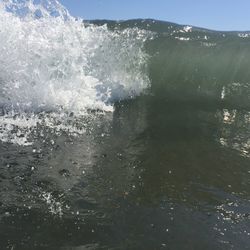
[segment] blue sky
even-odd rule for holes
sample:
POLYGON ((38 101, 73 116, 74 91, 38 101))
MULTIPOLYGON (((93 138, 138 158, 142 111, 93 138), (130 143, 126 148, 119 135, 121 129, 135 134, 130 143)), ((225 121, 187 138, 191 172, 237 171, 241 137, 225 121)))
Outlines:
POLYGON ((116 20, 138 18, 151 18, 179 23, 180 24, 188 24, 218 30, 250 30, 250 0, 59 0, 63 5, 67 7, 72 15, 84 18, 85 19, 112 19, 116 20))

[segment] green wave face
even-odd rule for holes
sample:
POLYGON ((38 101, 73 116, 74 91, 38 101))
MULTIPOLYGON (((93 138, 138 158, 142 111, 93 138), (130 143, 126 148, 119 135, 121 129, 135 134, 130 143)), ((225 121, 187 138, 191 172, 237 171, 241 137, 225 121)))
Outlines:
POLYGON ((110 29, 123 29, 135 27, 153 32, 153 37, 146 42, 145 49, 149 56, 148 67, 148 72, 151 83, 151 92, 160 98, 164 98, 170 101, 212 101, 245 108, 250 108, 250 73, 249 69, 250 61, 250 32, 225 32, 213 31, 189 26, 185 26, 162 21, 150 20, 134 20, 117 22, 104 20, 102 21, 94 21, 95 24, 100 25, 107 24, 110 29))

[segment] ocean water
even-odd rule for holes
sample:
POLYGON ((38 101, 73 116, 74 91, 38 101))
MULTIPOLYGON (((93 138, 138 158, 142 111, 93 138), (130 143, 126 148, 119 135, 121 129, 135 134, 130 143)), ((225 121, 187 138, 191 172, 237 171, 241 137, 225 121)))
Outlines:
POLYGON ((86 21, 72 17, 58 1, 29 0, 1 0, 0 6, 0 249, 22 250, 31 249, 68 250, 103 249, 180 249, 184 250, 203 249, 249 249, 250 242, 250 32, 219 32, 200 28, 153 20, 107 21, 86 21))

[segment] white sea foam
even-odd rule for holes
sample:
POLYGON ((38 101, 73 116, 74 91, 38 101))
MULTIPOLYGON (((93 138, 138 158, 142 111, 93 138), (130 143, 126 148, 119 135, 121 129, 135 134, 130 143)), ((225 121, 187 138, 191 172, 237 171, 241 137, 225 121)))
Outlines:
POLYGON ((49 209, 49 212, 54 215, 59 215, 57 216, 62 217, 63 213, 63 210, 64 206, 63 202, 57 201, 56 199, 51 193, 47 192, 42 192, 40 195, 40 196, 44 202, 45 201, 49 209))
MULTIPOLYGON (((105 25, 100 27, 85 24, 81 19, 77 20, 69 15, 66 9, 55 0, 51 1, 33 0, 5 0, 0 3, 0 105, 4 113, 8 112, 8 116, 0 119, 0 140, 13 142, 13 132, 10 137, 8 131, 13 131, 5 124, 17 123, 15 119, 11 122, 10 110, 23 115, 46 111, 61 112, 72 112, 76 115, 83 115, 89 110, 95 110, 112 111, 114 101, 129 98, 139 95, 148 87, 149 81, 145 73, 147 57, 143 50, 144 43, 148 36, 147 32, 139 29, 126 29, 122 31, 110 31, 105 25)), ((30 114, 28 121, 32 123, 30 114)), ((26 120, 20 117, 19 121, 26 120)), ((26 125, 28 131, 30 125, 26 125)), ((20 142, 17 144, 26 144, 20 142)))
MULTIPOLYGON (((22 146, 28 146, 33 144, 33 140, 38 137, 42 140, 46 137, 46 133, 52 133, 55 135, 59 135, 63 132, 67 132, 68 135, 75 136, 85 133, 86 129, 84 124, 78 125, 80 120, 82 120, 81 117, 76 118, 72 118, 66 114, 62 113, 55 113, 57 112, 46 114, 47 113, 33 114, 26 114, 24 113, 20 114, 16 114, 12 113, 0 116, 0 140, 3 142, 8 142, 22 146)), ((87 114, 83 117, 90 119, 92 118, 87 114)))

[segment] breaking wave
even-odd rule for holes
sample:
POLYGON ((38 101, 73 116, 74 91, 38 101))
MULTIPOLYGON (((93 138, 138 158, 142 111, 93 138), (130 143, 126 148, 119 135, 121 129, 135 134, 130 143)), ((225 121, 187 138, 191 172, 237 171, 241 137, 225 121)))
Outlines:
POLYGON ((75 127, 80 117, 93 116, 93 112, 112 112, 117 101, 130 99, 146 93, 158 99, 163 99, 169 102, 190 102, 199 105, 205 102, 221 106, 225 108, 250 108, 250 32, 220 32, 154 20, 104 21, 85 21, 81 19, 72 17, 67 10, 57 0, 3 0, 0 5, 0 110, 1 114, 0 133, 1 140, 7 142, 19 141, 19 144, 31 143, 27 138, 28 130, 32 131, 39 125, 47 127, 57 127, 68 132, 67 126, 70 122, 70 131, 79 131, 79 126, 75 127), (17 135, 16 131, 25 120, 25 124, 30 122, 31 128, 21 126, 22 132, 17 135))
POLYGON ((130 28, 119 31, 111 31, 105 26, 86 25, 81 19, 74 19, 58 1, 19 1, 11 0, 1 2, 0 7, 0 97, 0 103, 3 116, 0 125, 0 138, 5 141, 12 137, 10 132, 6 132, 6 128, 16 126, 26 117, 26 121, 32 119, 30 126, 34 126, 34 115, 39 123, 41 121, 36 114, 41 112, 72 113, 77 116, 87 115, 88 110, 113 111, 113 102, 138 96, 149 86, 149 79, 146 73, 147 61, 147 56, 143 49, 145 42, 150 33, 137 28, 130 28))

